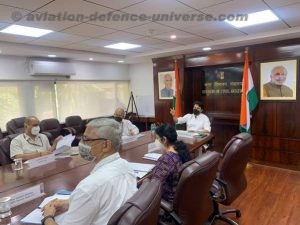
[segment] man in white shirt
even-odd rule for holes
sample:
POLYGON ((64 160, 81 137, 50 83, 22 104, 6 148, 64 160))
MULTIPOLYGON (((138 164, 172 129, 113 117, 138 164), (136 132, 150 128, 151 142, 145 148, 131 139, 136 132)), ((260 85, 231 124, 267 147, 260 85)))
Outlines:
POLYGON ((124 119, 125 115, 125 112, 123 108, 117 108, 115 111, 114 116, 115 120, 121 123, 122 129, 122 135, 125 136, 130 136, 135 135, 139 133, 139 129, 130 121, 126 119, 124 119))
POLYGON ((193 107, 193 114, 186 114, 185 116, 177 118, 175 115, 175 111, 174 109, 170 109, 170 113, 173 117, 174 122, 180 124, 186 123, 187 130, 193 132, 205 132, 209 133, 211 130, 211 125, 209 119, 206 115, 202 113, 203 109, 203 105, 201 102, 197 101, 195 101, 193 107))
POLYGON ((31 116, 25 119, 24 126, 25 132, 19 135, 12 140, 10 146, 10 157, 13 159, 18 158, 22 158, 23 160, 27 160, 31 159, 45 155, 50 154, 56 149, 56 144, 62 137, 60 136, 54 140, 53 144, 51 147, 48 139, 46 135, 40 133, 39 121, 37 117, 31 116))
POLYGON ((103 118, 93 120, 88 123, 82 139, 79 145, 79 152, 82 158, 91 161, 95 161, 96 164, 90 175, 80 182, 72 193, 69 200, 54 200, 48 203, 43 209, 43 217, 42 224, 49 225, 53 225, 57 224, 54 219, 54 216, 61 212, 67 211, 61 224, 66 225, 106 225, 109 220, 116 210, 120 208, 136 191, 136 178, 134 173, 127 161, 121 158, 118 152, 121 147, 121 129, 120 124, 113 119, 103 118))

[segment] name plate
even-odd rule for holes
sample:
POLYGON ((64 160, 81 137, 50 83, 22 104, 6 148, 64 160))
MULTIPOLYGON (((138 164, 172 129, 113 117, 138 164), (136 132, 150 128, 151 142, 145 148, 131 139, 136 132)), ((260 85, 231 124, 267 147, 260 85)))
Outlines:
POLYGON ((54 154, 51 154, 47 155, 40 157, 32 159, 26 161, 25 164, 27 164, 29 168, 29 169, 38 167, 44 165, 48 164, 54 161, 55 161, 55 156, 54 154))
POLYGON ((24 203, 28 202, 32 200, 40 197, 44 195, 44 187, 43 183, 40 183, 40 184, 33 186, 29 188, 25 189, 10 196, 11 198, 10 202, 11 206, 11 207, 15 207, 24 203))

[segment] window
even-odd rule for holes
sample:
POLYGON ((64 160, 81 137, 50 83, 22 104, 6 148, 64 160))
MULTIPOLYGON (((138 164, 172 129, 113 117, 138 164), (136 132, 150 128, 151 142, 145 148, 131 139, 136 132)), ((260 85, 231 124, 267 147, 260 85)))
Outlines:
POLYGON ((18 117, 22 114, 21 110, 19 94, 17 85, 10 83, 6 83, 6 82, 0 84, 0 115, 1 113, 0 120, 0 128, 6 130, 6 124, 11 118, 18 117))
POLYGON ((73 115, 79 115, 83 118, 89 118, 112 115, 116 107, 122 106, 125 107, 128 102, 129 96, 129 81, 57 81, 56 86, 53 81, 2 81, 0 84, 0 127, 2 130, 6 130, 6 123, 13 118, 32 115, 36 116, 41 120, 48 118, 58 118, 62 123, 65 119, 65 117, 73 115))
POLYGON ((57 97, 58 118, 60 121, 64 121, 65 117, 72 115, 79 115, 83 118, 91 118, 95 117, 112 115, 116 107, 120 106, 124 106, 127 104, 129 97, 129 81, 103 81, 99 82, 93 81, 60 81, 56 83, 57 97))

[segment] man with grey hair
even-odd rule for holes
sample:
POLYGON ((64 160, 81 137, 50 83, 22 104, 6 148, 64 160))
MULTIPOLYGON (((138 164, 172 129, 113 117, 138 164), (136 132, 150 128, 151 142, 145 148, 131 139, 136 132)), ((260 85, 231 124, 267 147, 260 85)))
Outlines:
POLYGON ((69 200, 60 200, 56 199, 48 203, 43 209, 43 217, 42 224, 50 225, 57 224, 53 217, 59 212, 67 211, 62 222, 65 225, 82 225, 97 224, 106 225, 113 213, 123 205, 136 191, 136 178, 127 161, 121 158, 118 152, 121 147, 121 130, 120 123, 112 119, 103 118, 93 120, 88 123, 82 139, 79 145, 79 152, 81 157, 89 161, 95 161, 96 164, 89 176, 88 176, 79 183, 72 193, 69 200))
POLYGON ((114 115, 115 120, 121 123, 122 133, 123 136, 130 136, 135 135, 139 133, 139 129, 129 120, 125 119, 125 112, 123 108, 120 107, 115 110, 114 115))
POLYGON ((280 65, 281 66, 275 66, 272 70, 270 75, 271 81, 263 85, 263 97, 292 97, 293 95, 293 90, 287 86, 283 84, 286 80, 287 74, 287 70, 284 66, 280 65))

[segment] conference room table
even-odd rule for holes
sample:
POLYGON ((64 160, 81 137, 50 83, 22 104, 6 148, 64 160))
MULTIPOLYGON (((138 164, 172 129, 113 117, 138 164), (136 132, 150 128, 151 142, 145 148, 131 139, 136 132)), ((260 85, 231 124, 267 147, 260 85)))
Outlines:
MULTIPOLYGON (((45 195, 18 206, 12 208, 12 215, 1 220, 0 224, 8 224, 12 225, 23 224, 19 221, 36 208, 37 208, 44 198, 44 197, 51 196, 59 190, 67 190, 72 191, 82 179, 88 176, 96 163, 87 161, 78 156, 73 156, 58 158, 48 164, 34 168, 28 168, 26 164, 23 164, 24 168, 18 171, 14 170, 14 164, 6 165, 0 167, 0 197, 4 197, 9 196, 15 193, 38 184, 43 184, 45 195)), ((154 141, 156 137, 149 131, 143 133, 135 140, 123 143, 120 152, 121 157, 130 162, 153 164, 155 164, 155 161, 142 158, 148 151, 148 145, 154 141)), ((210 134, 205 137, 186 140, 182 140, 187 143, 190 152, 193 153, 199 150, 202 146, 210 141, 214 138, 214 134, 210 134)), ((143 179, 137 179, 137 184, 141 183, 143 179)))

